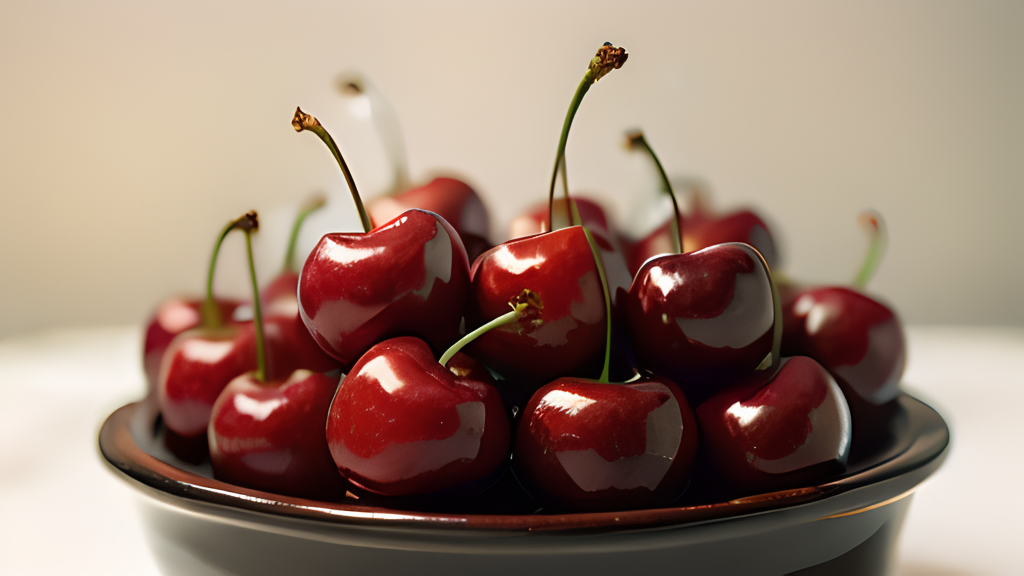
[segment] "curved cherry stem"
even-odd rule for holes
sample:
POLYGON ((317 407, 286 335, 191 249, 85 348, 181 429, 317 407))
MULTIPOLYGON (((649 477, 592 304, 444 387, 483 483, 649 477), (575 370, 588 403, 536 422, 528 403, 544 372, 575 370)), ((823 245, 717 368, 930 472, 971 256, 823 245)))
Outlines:
POLYGON ((879 213, 873 210, 866 210, 859 215, 858 219, 860 223, 868 232, 870 239, 869 249, 862 266, 852 284, 859 290, 864 290, 874 275, 884 257, 887 245, 887 235, 884 221, 879 213))
POLYGON ((677 200, 670 181, 659 159, 647 141, 642 131, 637 130, 626 134, 629 148, 635 150, 639 149, 645 151, 653 161, 660 175, 665 191, 669 195, 672 204, 674 217, 670 225, 675 254, 683 254, 683 242, 681 224, 681 215, 677 200))
POLYGON ((334 140, 315 117, 305 113, 297 106, 292 122, 293 128, 298 132, 308 130, 316 134, 325 144, 335 158, 345 178, 357 209, 364 232, 370 232, 373 227, 371 221, 358 193, 354 179, 334 140))
POLYGON ((543 305, 538 295, 529 289, 525 289, 510 301, 511 311, 488 322, 467 334, 449 348, 439 359, 439 363, 444 366, 463 348, 485 333, 499 327, 516 322, 525 317, 531 317, 535 326, 539 326, 543 321, 539 317, 539 312, 543 309, 543 305))
POLYGON ((608 383, 610 372, 610 360, 612 336, 612 317, 610 292, 606 275, 603 264, 603 260, 598 249, 595 241, 590 231, 585 226, 581 226, 584 232, 594 258, 598 273, 605 305, 606 323, 606 336, 604 360, 602 371, 598 379, 602 383, 608 383))
POLYGON ((285 257, 283 269, 286 272, 298 272, 295 260, 295 255, 299 233, 303 224, 308 216, 320 209, 325 205, 326 201, 324 195, 318 194, 308 200, 300 209, 293 224, 285 257))
POLYGON ((214 297, 213 287, 217 261, 224 240, 231 231, 241 227, 246 219, 247 215, 231 221, 223 228, 217 238, 208 268, 206 287, 206 294, 200 314, 202 326, 208 329, 214 329, 222 327, 225 322, 219 306, 214 297))
POLYGON ((773 306, 773 336, 771 352, 756 369, 759 370, 771 370, 779 365, 781 358, 781 346, 784 326, 783 319, 781 298, 771 270, 767 262, 761 253, 755 248, 751 246, 754 251, 760 260, 767 274, 770 287, 773 306))
POLYGON ((622 67, 628 57, 626 50, 606 42, 598 50, 596 55, 591 60, 587 70, 574 95, 564 120, 549 190, 549 209, 548 230, 554 230, 554 197, 555 185, 561 168, 563 179, 563 187, 566 199, 566 208, 570 226, 580 223, 578 212, 569 196, 565 164, 565 152, 570 128, 575 115, 585 95, 589 90, 591 86, 611 71, 622 67))
POLYGON ((256 339, 256 348, 257 366, 255 374, 257 381, 264 382, 267 376, 266 367, 266 359, 263 326, 260 300, 251 240, 252 233, 258 230, 258 219, 256 211, 250 211, 243 217, 239 227, 245 233, 248 263, 253 294, 253 311, 254 317, 253 322, 256 339))
POLYGON ((408 161, 400 124, 394 108, 380 90, 362 74, 357 72, 350 72, 340 76, 337 81, 338 89, 342 94, 351 98, 350 105, 355 109, 361 109, 360 114, 367 114, 371 123, 380 137, 385 156, 391 166, 393 180, 391 192, 393 194, 409 188, 409 176, 408 161))

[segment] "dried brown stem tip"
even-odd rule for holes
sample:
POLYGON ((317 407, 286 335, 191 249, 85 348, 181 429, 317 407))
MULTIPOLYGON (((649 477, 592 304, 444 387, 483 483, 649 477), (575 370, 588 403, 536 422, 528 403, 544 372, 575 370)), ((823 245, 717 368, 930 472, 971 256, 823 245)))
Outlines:
POLYGON ((257 231, 259 226, 257 212, 253 210, 240 217, 239 219, 235 221, 235 228, 242 230, 257 231))
POLYGON ((292 120, 292 127, 298 132, 305 130, 309 130, 314 128, 320 126, 319 121, 311 115, 305 113, 297 106, 295 114, 292 120))
POLYGON ((639 130, 626 131, 626 148, 633 150, 642 147, 645 140, 643 132, 639 130))
POLYGON ((629 56, 623 47, 616 47, 607 41, 602 47, 598 49, 596 56, 591 60, 590 69, 595 83, 606 75, 612 70, 621 68, 629 56))
POLYGON ((874 233, 879 231, 881 227, 880 221, 881 217, 877 211, 870 209, 868 209, 859 214, 858 218, 860 225, 868 231, 874 233))

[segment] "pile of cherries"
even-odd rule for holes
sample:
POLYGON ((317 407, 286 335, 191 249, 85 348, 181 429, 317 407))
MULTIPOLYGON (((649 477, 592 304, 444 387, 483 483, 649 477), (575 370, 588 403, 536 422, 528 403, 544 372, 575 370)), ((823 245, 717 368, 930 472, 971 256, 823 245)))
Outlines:
MULTIPOLYGON (((626 51, 606 43, 593 58, 571 104, 558 147, 548 203, 514 220, 515 238, 490 247, 487 210, 477 193, 462 181, 444 177, 363 205, 347 165, 330 135, 315 118, 296 109, 293 127, 317 134, 333 154, 349 185, 365 232, 326 234, 298 270, 294 243, 304 217, 323 202, 312 202, 298 215, 283 271, 260 292, 252 271, 252 302, 216 298, 212 287, 219 246, 233 230, 245 233, 252 268, 251 235, 259 226, 253 211, 229 223, 218 236, 203 299, 165 301, 147 328, 144 361, 152 399, 159 406, 167 448, 190 463, 209 459, 217 479, 263 491, 331 501, 355 498, 387 503, 472 501, 508 485, 545 510, 614 510, 663 506, 697 499, 695 486, 715 486, 718 494, 731 497, 803 486, 841 475, 858 450, 868 451, 891 416, 904 363, 904 338, 893 311, 853 287, 805 288, 772 279, 777 254, 766 224, 750 210, 717 216, 698 202, 684 218, 678 211, 649 236, 633 241, 613 229, 599 203, 567 195, 565 148, 572 119, 589 87, 626 61, 626 51), (556 201, 554 190, 560 173, 565 195, 556 201)), ((650 155, 675 206, 670 182, 643 134, 633 133, 630 147, 650 155)), ((882 234, 874 217, 875 248, 862 273, 861 287, 878 261, 882 234)))

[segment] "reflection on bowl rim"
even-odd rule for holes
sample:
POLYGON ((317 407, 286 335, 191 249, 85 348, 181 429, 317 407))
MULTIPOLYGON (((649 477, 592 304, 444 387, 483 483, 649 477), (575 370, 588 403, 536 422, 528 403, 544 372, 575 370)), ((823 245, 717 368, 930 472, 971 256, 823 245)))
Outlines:
POLYGON ((761 494, 713 504, 611 512, 515 515, 457 514, 407 511, 346 503, 323 502, 275 494, 233 485, 174 466, 146 452, 136 440, 135 434, 149 433, 153 428, 157 413, 151 403, 141 402, 125 405, 110 415, 99 431, 99 449, 106 462, 136 488, 156 490, 156 495, 185 504, 192 501, 265 514, 339 524, 426 529, 515 532, 541 532, 620 531, 705 523, 785 510, 815 502, 814 513, 818 519, 844 516, 873 509, 905 497, 940 465, 948 452, 949 430, 941 416, 930 407, 905 393, 896 400, 907 417, 904 433, 890 449, 874 457, 861 469, 819 485, 761 494))

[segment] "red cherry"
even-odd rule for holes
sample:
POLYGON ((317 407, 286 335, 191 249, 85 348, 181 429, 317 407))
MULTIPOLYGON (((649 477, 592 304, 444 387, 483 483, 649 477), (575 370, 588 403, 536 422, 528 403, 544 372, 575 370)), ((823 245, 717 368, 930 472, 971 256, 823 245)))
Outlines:
POLYGON ((775 318, 769 273, 754 249, 746 244, 731 243, 718 245, 693 253, 660 256, 647 262, 636 276, 626 299, 627 325, 639 367, 668 376, 681 385, 689 398, 699 401, 758 367, 772 351, 775 318))
POLYGON ((392 195, 377 197, 368 203, 367 210, 374 223, 387 222, 397 217, 407 210, 416 208, 433 212, 448 222, 458 233, 466 249, 470 261, 491 247, 490 236, 490 224, 488 212, 481 198, 471 187, 461 180, 447 177, 438 177, 423 186, 392 195))
POLYGON ((819 482, 844 469, 850 449, 852 429, 848 405, 837 383, 821 365, 807 357, 783 358, 778 369, 771 374, 759 373, 740 384, 721 392, 699 406, 696 411, 709 453, 709 457, 725 480, 746 493, 763 492, 808 485, 819 482))
POLYGON ((276 493, 318 499, 338 500, 345 495, 345 482, 338 472, 330 455, 324 433, 328 410, 338 383, 338 378, 299 369, 285 379, 259 382, 251 372, 234 378, 217 398, 209 424, 209 450, 215 477, 226 482, 276 493))
POLYGON ((471 270, 472 298, 467 314, 468 325, 475 327, 508 311, 509 302, 528 287, 539 299, 542 307, 539 313, 540 325, 532 319, 524 319, 488 332, 471 344, 472 356, 512 380, 522 379, 536 386, 560 376, 580 373, 599 372, 606 335, 606 319, 603 293, 593 254, 582 227, 576 226, 551 232, 508 241, 486 252, 475 261, 471 270))
POLYGON ((418 338, 402 337, 384 341, 374 346, 362 356, 341 384, 330 408, 327 424, 327 441, 338 470, 353 483, 373 493, 396 496, 427 493, 462 485, 491 476, 507 459, 510 436, 508 418, 499 394, 487 372, 466 357, 457 360, 454 371, 439 364, 428 345, 418 338))
POLYGON ((389 337, 410 334, 422 337, 439 351, 457 338, 469 282, 467 256, 456 232, 448 223, 434 214, 420 210, 409 210, 397 218, 366 233, 333 233, 324 236, 310 255, 301 273, 298 291, 299 308, 302 320, 320 346, 328 353, 346 365, 350 365, 375 343, 389 337))
POLYGON ((553 505, 582 510, 607 510, 666 506, 684 491, 697 447, 697 426, 693 413, 678 386, 662 378, 654 377, 629 384, 611 384, 576 378, 561 378, 538 390, 527 405, 517 429, 513 461, 514 471, 530 490, 553 505))

